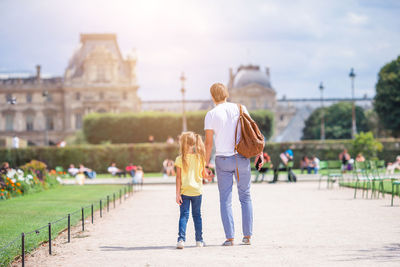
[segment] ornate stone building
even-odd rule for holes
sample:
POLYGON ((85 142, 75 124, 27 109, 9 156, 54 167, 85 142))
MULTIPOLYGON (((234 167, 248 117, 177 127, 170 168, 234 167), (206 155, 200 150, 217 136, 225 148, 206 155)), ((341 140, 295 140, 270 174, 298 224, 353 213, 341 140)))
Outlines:
POLYGON ((92 112, 112 112, 116 113, 130 111, 139 111, 141 107, 141 102, 137 95, 138 86, 136 75, 136 54, 131 54, 124 58, 120 52, 115 34, 81 34, 80 39, 80 46, 72 57, 65 72, 64 77, 46 78, 41 77, 41 67, 37 66, 36 76, 30 77, 21 77, 17 75, 3 75, 0 79, 0 136, 11 136, 15 135, 27 140, 32 144, 56 143, 62 140, 69 134, 81 129, 83 116, 92 112))

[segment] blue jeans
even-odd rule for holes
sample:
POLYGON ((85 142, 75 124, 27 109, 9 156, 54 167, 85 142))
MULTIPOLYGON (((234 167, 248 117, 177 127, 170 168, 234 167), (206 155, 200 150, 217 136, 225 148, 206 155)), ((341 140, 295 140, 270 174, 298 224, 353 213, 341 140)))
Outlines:
MULTIPOLYGON (((220 196, 220 211, 225 234, 227 239, 230 239, 234 238, 234 224, 232 212, 232 197, 233 175, 237 178, 236 169, 236 160, 235 156, 217 156, 215 161, 219 192, 220 196)), ((237 158, 239 176, 239 180, 237 183, 239 198, 241 204, 242 216, 242 230, 244 236, 252 236, 253 220, 253 216, 252 203, 250 194, 251 176, 250 160, 239 154, 238 153, 237 158)))
POLYGON ((189 217, 190 203, 192 203, 192 215, 194 223, 195 231, 195 235, 196 241, 203 241, 202 234, 202 226, 201 209, 202 195, 196 196, 191 196, 181 195, 182 199, 182 203, 180 206, 180 213, 179 226, 178 241, 182 240, 186 242, 186 228, 189 217))

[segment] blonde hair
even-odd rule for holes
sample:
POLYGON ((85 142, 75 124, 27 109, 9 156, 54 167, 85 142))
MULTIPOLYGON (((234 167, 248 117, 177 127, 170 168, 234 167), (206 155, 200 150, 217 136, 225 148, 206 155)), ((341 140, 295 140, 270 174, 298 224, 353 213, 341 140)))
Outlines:
POLYGON ((214 83, 210 88, 210 92, 213 98, 216 102, 224 101, 225 99, 229 97, 229 94, 227 89, 226 86, 221 83, 214 83))
POLYGON ((186 156, 190 152, 189 150, 192 146, 194 149, 194 151, 198 158, 202 163, 205 162, 205 148, 204 144, 200 135, 190 131, 188 132, 184 132, 180 135, 179 139, 180 147, 180 153, 182 158, 182 162, 183 170, 187 170, 188 168, 188 164, 186 156))

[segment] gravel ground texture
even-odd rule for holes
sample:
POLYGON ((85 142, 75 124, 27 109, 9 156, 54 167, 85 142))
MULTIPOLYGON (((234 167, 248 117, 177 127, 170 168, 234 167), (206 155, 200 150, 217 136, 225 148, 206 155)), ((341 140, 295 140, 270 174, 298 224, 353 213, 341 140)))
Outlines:
POLYGON ((233 205, 236 233, 235 247, 221 247, 224 237, 219 211, 218 187, 214 184, 204 186, 202 211, 204 240, 208 246, 201 248, 195 247, 193 220, 189 218, 186 247, 182 250, 176 250, 176 245, 179 211, 178 206, 175 202, 175 187, 171 185, 160 185, 146 186, 118 207, 103 215, 101 220, 96 217, 94 225, 90 225, 88 220, 84 232, 79 232, 79 226, 74 229, 71 243, 66 243, 66 233, 61 234, 53 243, 53 255, 48 255, 46 244, 27 257, 25 266, 196 266, 400 266, 400 200, 396 198, 394 207, 390 207, 390 195, 383 199, 353 199, 353 190, 349 189, 318 190, 318 183, 312 182, 292 184, 283 182, 276 184, 252 184, 252 194, 254 213, 254 233, 251 246, 240 245, 242 236, 240 204, 234 184, 233 205))

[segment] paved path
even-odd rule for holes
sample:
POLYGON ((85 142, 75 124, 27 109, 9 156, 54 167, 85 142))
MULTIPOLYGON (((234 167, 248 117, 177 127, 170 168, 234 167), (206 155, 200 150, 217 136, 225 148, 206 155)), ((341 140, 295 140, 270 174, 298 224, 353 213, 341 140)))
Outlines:
MULTIPOLYGON (((193 224, 191 218, 188 225, 188 238, 187 247, 183 250, 175 249, 178 219, 178 208, 175 202, 175 188, 170 185, 162 185, 148 186, 128 200, 118 208, 105 215, 102 220, 89 227, 69 244, 65 244, 62 236, 53 250, 53 256, 38 253, 28 259, 27 266, 211 266, 373 266, 400 266, 400 214, 399 199, 396 199, 396 207, 390 207, 390 198, 376 200, 352 199, 353 191, 349 189, 317 190, 317 182, 291 184, 284 183, 274 184, 254 184, 252 190, 255 220, 253 246, 220 247, 224 236, 219 214, 218 191, 216 185, 207 185, 204 190, 203 213, 204 237, 208 246, 204 248, 195 248, 193 224)), ((240 207, 235 189, 233 209, 236 223, 237 241, 241 240, 240 207)), ((46 251, 47 247, 40 249, 46 251)))

